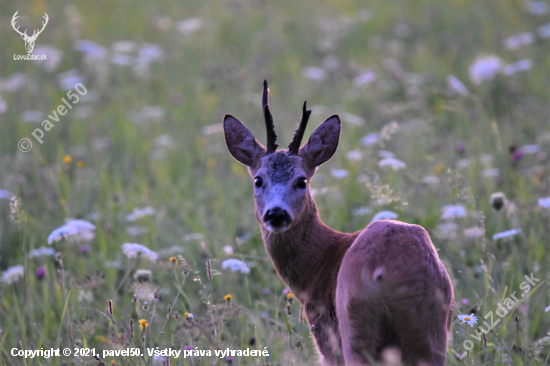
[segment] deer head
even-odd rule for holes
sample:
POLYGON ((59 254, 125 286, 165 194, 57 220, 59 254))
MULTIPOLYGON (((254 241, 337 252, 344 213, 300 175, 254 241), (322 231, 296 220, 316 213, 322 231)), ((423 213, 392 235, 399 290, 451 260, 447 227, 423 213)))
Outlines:
POLYGON ((325 120, 312 134, 308 141, 300 148, 300 144, 304 134, 311 111, 306 109, 306 102, 304 102, 302 119, 288 150, 276 150, 277 146, 276 141, 277 136, 274 130, 272 117, 269 106, 267 83, 264 79, 263 102, 263 109, 267 132, 267 148, 258 142, 245 125, 232 115, 225 115, 223 124, 225 137, 228 148, 234 158, 248 167, 249 172, 254 179, 254 191, 256 216, 262 227, 272 232, 277 233, 283 232, 298 224, 306 212, 311 212, 313 201, 310 193, 309 182, 318 167, 330 159, 336 150, 340 136, 341 124, 339 116, 334 115, 325 120))
POLYGON ((47 14, 45 13, 44 17, 45 21, 42 23, 42 27, 39 31, 35 30, 31 36, 26 35, 26 30, 23 32, 19 31, 19 25, 16 29, 16 20, 19 16, 18 15, 18 11, 16 11, 12 18, 11 24, 13 28, 17 33, 21 35, 25 43, 25 47, 28 53, 32 52, 34 48, 35 42, 38 36, 44 29, 47 24, 49 19, 47 14))

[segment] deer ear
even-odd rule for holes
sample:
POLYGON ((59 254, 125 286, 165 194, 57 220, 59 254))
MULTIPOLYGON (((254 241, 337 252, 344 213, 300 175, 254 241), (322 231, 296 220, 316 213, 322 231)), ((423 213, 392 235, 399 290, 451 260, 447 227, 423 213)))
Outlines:
POLYGON ((244 124, 232 115, 226 114, 224 118, 223 126, 226 143, 231 154, 234 158, 243 164, 251 168, 255 167, 260 158, 265 154, 266 150, 254 137, 244 124))
POLYGON ((309 169, 314 169, 329 160, 335 152, 339 141, 341 129, 341 123, 339 115, 333 115, 320 124, 311 135, 307 143, 302 146, 299 151, 299 155, 303 157, 309 169))

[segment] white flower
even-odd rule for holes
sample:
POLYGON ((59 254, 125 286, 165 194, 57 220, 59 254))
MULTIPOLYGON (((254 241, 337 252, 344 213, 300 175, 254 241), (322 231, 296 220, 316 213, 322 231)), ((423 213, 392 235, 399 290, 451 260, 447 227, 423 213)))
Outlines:
POLYGON ((58 74, 58 79, 60 86, 63 90, 69 90, 74 89, 76 84, 83 83, 84 81, 83 77, 80 74, 76 69, 73 69, 63 73, 58 74))
POLYGON ((379 141, 379 133, 375 132, 364 136, 361 140, 361 142, 363 146, 369 146, 375 144, 379 141))
POLYGON ((13 284, 15 282, 24 276, 24 267, 21 265, 15 265, 17 266, 12 266, 8 268, 4 273, 3 271, 1 278, 0 277, 0 282, 3 282, 9 285, 13 284))
POLYGON ((495 159, 494 155, 488 154, 482 154, 479 159, 484 165, 488 167, 491 166, 495 159))
POLYGON ((448 75, 447 78, 447 82, 450 88, 457 93, 462 95, 466 95, 468 94, 468 90, 467 89, 464 85, 458 78, 453 75, 448 75))
POLYGON ((390 220, 397 219, 399 215, 391 211, 389 211, 385 210, 387 211, 382 211, 375 214, 371 221, 372 222, 378 221, 381 220, 390 220))
POLYGON ((349 171, 345 169, 331 169, 331 175, 337 179, 342 179, 348 176, 349 175, 349 171))
POLYGON ((28 253, 28 257, 31 258, 37 258, 43 256, 53 256, 57 253, 56 252, 53 248, 49 247, 46 247, 42 246, 42 247, 34 249, 28 253))
POLYGON ((344 122, 357 126, 364 126, 366 122, 365 119, 359 116, 346 112, 342 112, 341 111, 340 116, 344 122))
POLYGON ((227 254, 232 254, 233 252, 233 248, 230 246, 228 245, 223 247, 223 251, 227 254))
POLYGON ((534 42, 535 38, 533 33, 531 32, 526 32, 508 37, 505 41, 505 45, 507 49, 514 50, 518 49, 519 48, 524 45, 532 44, 534 42))
POLYGON ((377 76, 375 72, 371 71, 370 71, 360 75, 355 78, 354 77, 353 84, 354 86, 358 86, 371 83, 377 79, 377 76))
POLYGON ((470 78, 474 84, 478 85, 485 81, 491 80, 495 77, 502 67, 502 61, 498 57, 494 56, 482 56, 475 61, 470 67, 469 72, 470 78))
POLYGON ((370 214, 372 211, 372 209, 368 207, 366 207, 362 206, 364 207, 359 207, 352 210, 352 215, 355 216, 364 216, 370 214))
POLYGON ((211 134, 223 132, 223 124, 219 123, 217 124, 215 124, 204 126, 201 131, 203 135, 209 135, 211 134))
POLYGON ((511 75, 517 72, 531 69, 533 65, 533 61, 526 59, 513 63, 505 66, 503 72, 506 75, 511 75))
POLYGON ((107 53, 106 49, 95 42, 87 40, 77 40, 74 45, 74 49, 78 50, 88 55, 90 55, 94 57, 101 58, 107 53))
POLYGON ((523 231, 520 229, 513 229, 498 233, 493 235, 492 239, 495 241, 500 239, 507 238, 520 234, 523 231))
POLYGON ((473 313, 469 315, 458 315, 457 317, 464 325, 464 323, 468 324, 473 327, 473 325, 477 323, 477 318, 473 313))
POLYGON ((177 22, 175 26, 176 30, 182 34, 186 36, 188 36, 194 33, 200 29, 201 27, 202 29, 203 22, 201 19, 197 18, 190 18, 188 19, 182 20, 177 22))
POLYGON ((152 261, 156 261, 158 258, 158 254, 143 245, 135 243, 124 243, 122 246, 122 250, 125 255, 129 258, 136 258, 141 255, 146 257, 152 261))
POLYGON ((27 110, 22 113, 21 112, 20 118, 21 122, 26 123, 39 123, 43 121, 43 114, 41 111, 35 110, 27 110))
POLYGON ((477 237, 481 237, 485 235, 485 231, 482 228, 478 227, 472 227, 464 230, 464 234, 466 237, 470 237, 472 238, 477 237))
POLYGON ((550 37, 550 23, 546 24, 537 28, 537 32, 540 38, 546 38, 550 37))
POLYGON ((358 161, 362 160, 362 156, 361 151, 356 149, 357 150, 353 150, 349 151, 346 155, 346 158, 351 161, 358 161))
POLYGON ((441 218, 445 220, 456 219, 454 218, 466 217, 466 211, 464 207, 459 205, 445 205, 442 209, 442 214, 441 218))
POLYGON ((222 268, 225 269, 229 268, 232 272, 236 272, 238 271, 242 273, 246 274, 250 272, 250 268, 243 261, 236 259, 227 259, 222 262, 222 268))
POLYGON ((548 4, 542 1, 530 1, 525 4, 526 10, 530 13, 536 15, 544 15, 549 13, 549 8, 548 4))
POLYGON ((6 199, 10 200, 13 196, 14 198, 14 194, 8 190, 2 189, 0 189, 0 199, 6 199))
POLYGON ((468 159, 462 159, 457 162, 457 167, 458 169, 462 169, 469 168, 471 165, 471 161, 468 159))
POLYGON ((395 171, 402 169, 406 167, 405 163, 397 159, 393 158, 384 158, 378 163, 379 167, 386 167, 386 166, 390 167, 395 171))
POLYGON ((323 68, 317 67, 304 67, 302 70, 302 76, 308 79, 321 81, 326 79, 326 72, 323 68))
POLYGON ((47 72, 51 72, 57 69, 60 63, 63 58, 63 52, 57 48, 49 45, 45 45, 41 46, 36 46, 34 53, 38 55, 42 55, 42 54, 46 55, 46 59, 42 60, 36 60, 34 61, 37 66, 43 68, 47 72))
POLYGON ((126 215, 125 220, 128 222, 133 222, 148 216, 152 216, 155 215, 156 211, 151 207, 147 206, 143 208, 135 207, 133 210, 130 214, 126 215))
POLYGON ((538 205, 544 208, 550 208, 550 197, 546 197, 544 198, 539 198, 538 201, 538 205))
POLYGON ((489 169, 484 169, 482 172, 482 176, 485 178, 496 177, 500 176, 500 170, 497 168, 487 168, 489 169))
POLYGON ((438 176, 431 174, 422 179, 422 182, 427 184, 430 185, 439 185, 440 183, 440 179, 438 176))
POLYGON ((82 240, 87 241, 92 240, 95 236, 95 232, 96 226, 88 221, 78 219, 76 220, 71 220, 67 221, 64 225, 58 228, 51 232, 47 239, 48 244, 70 238, 76 240, 82 240))

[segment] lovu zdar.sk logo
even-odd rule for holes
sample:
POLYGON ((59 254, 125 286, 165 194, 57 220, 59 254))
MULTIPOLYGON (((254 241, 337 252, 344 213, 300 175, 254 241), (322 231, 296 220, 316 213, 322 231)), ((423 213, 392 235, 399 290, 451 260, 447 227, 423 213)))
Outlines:
POLYGON ((42 27, 39 31, 35 29, 30 37, 27 33, 26 29, 24 33, 19 30, 19 26, 16 27, 16 21, 19 16, 17 10, 12 18, 11 24, 13 28, 17 33, 21 35, 25 43, 25 47, 28 55, 14 55, 14 60, 43 60, 47 59, 45 54, 43 55, 36 55, 32 54, 35 44, 36 39, 42 32, 46 26, 48 22, 49 18, 45 12, 43 19, 42 27))

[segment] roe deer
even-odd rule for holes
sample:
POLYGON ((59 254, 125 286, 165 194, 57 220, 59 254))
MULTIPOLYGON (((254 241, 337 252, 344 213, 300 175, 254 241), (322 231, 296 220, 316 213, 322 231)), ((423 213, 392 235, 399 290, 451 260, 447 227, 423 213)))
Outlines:
POLYGON ((321 365, 370 365, 379 360, 387 347, 399 348, 405 365, 445 365, 447 343, 454 301, 451 281, 426 231, 422 227, 391 220, 372 222, 365 230, 349 234, 335 231, 321 222, 308 185, 317 167, 329 160, 336 150, 340 138, 341 123, 338 115, 329 116, 313 133, 306 144, 300 145, 311 111, 307 109, 304 101, 302 120, 287 151, 277 150, 276 136, 269 107, 267 81, 264 81, 263 109, 267 132, 267 147, 262 146, 244 124, 230 114, 225 115, 223 125, 226 143, 232 156, 247 167, 254 180, 255 214, 259 222, 266 249, 278 274, 302 304, 319 352, 321 365))

